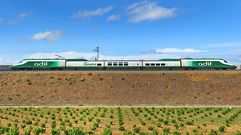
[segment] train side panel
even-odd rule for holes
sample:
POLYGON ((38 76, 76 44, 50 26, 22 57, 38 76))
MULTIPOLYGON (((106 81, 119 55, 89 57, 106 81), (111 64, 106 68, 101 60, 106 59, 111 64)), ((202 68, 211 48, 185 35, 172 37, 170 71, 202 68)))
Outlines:
POLYGON ((24 69, 28 70, 37 69, 64 69, 65 67, 65 60, 49 60, 45 59, 47 60, 24 60, 21 62, 12 66, 11 65, 11 69, 24 70, 24 69))
POLYGON ((171 61, 143 61, 143 69, 180 69, 180 61, 178 60, 173 61, 175 60, 171 61))
POLYGON ((136 69, 138 70, 142 68, 142 61, 138 60, 107 60, 109 61, 105 61, 105 69, 136 69))
POLYGON ((103 69, 104 67, 104 61, 68 61, 67 59, 66 64, 66 69, 103 69))
POLYGON ((196 60, 192 59, 191 59, 183 59, 182 61, 181 59, 182 68, 187 69, 233 69, 237 68, 233 65, 228 63, 223 60, 220 59, 220 60, 203 59, 196 60))

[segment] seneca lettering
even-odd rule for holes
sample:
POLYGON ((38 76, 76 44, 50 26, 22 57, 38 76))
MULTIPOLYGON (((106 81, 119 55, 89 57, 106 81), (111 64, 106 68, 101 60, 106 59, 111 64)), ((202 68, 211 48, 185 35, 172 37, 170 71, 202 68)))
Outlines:
POLYGON ((95 63, 91 63, 85 62, 84 65, 92 65, 93 66, 97 64, 95 63))

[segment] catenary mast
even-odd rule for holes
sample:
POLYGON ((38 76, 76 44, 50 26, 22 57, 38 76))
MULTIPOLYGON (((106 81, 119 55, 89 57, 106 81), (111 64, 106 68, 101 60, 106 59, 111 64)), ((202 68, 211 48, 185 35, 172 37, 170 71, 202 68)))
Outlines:
POLYGON ((99 56, 100 50, 99 46, 97 46, 94 51, 95 52, 97 53, 96 60, 99 60, 99 56))

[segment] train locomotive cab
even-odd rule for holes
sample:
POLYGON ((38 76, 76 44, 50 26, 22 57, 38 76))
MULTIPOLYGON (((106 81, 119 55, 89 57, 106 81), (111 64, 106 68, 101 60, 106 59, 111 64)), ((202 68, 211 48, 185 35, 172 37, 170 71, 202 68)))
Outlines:
POLYGON ((15 70, 49 70, 60 69, 64 69, 65 67, 66 60, 62 59, 25 59, 21 61, 17 64, 11 66, 10 69, 15 70))
POLYGON ((183 58, 185 59, 181 59, 182 67, 182 68, 186 69, 190 69, 207 70, 223 70, 234 69, 238 68, 234 65, 227 62, 226 60, 218 58, 183 58))
POLYGON ((229 68, 227 69, 237 69, 237 66, 233 64, 228 63, 226 60, 222 59, 222 61, 221 62, 229 68))
POLYGON ((22 64, 23 66, 25 62, 26 64, 26 60, 25 59, 23 60, 18 63, 11 66, 10 67, 11 70, 21 70, 20 66, 21 68, 22 64))

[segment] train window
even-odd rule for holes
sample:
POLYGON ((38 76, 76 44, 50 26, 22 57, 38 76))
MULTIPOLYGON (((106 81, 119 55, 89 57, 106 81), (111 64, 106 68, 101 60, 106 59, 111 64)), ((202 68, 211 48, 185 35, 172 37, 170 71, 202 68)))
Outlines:
POLYGON ((119 62, 119 66, 123 66, 123 62, 119 62))
POLYGON ((160 66, 160 63, 156 63, 156 66, 160 66))
POLYGON ((124 62, 124 66, 128 66, 128 62, 124 62))
POLYGON ((229 63, 225 60, 224 61, 225 63, 229 63))
POLYGON ((161 63, 161 66, 165 66, 165 63, 161 63))
POLYGON ((150 64, 148 63, 144 64, 147 66, 150 66, 150 64))
POLYGON ((155 64, 153 63, 151 63, 151 66, 155 66, 155 64))
POLYGON ((97 66, 102 66, 102 64, 98 63, 97 66))
POLYGON ((117 66, 117 62, 113 62, 113 66, 117 66))
POLYGON ((112 66, 112 62, 108 62, 108 66, 112 66))

